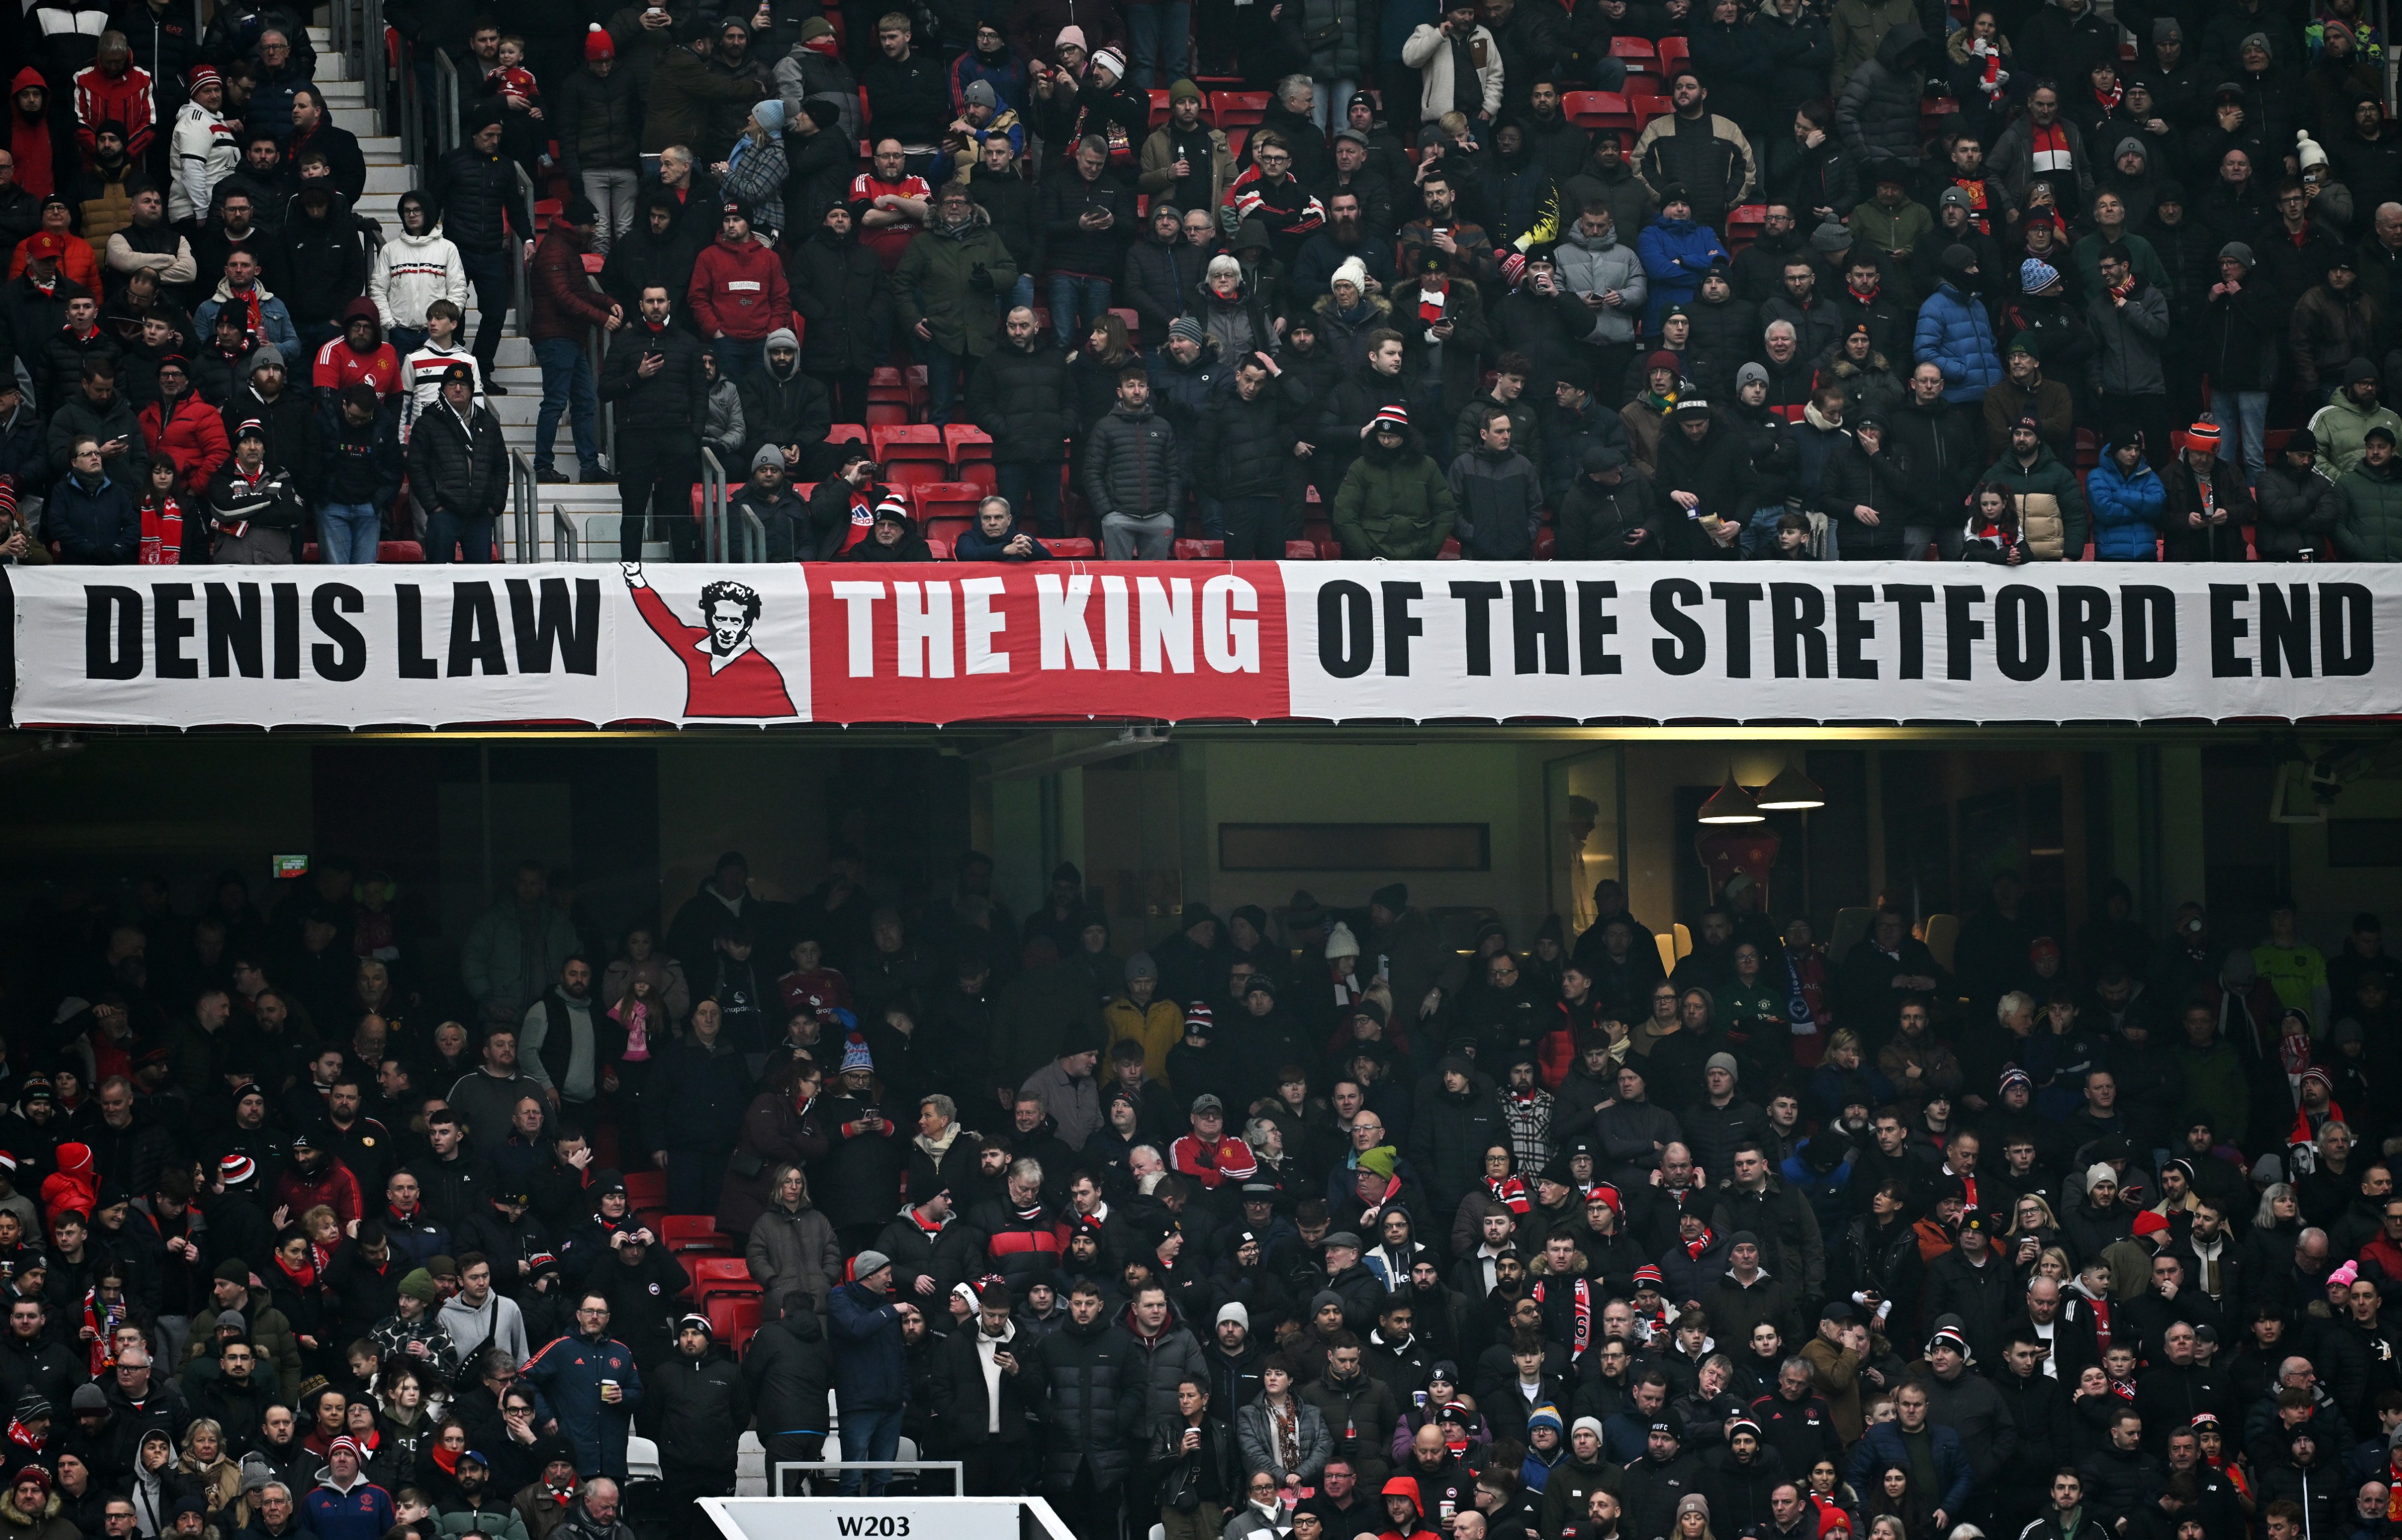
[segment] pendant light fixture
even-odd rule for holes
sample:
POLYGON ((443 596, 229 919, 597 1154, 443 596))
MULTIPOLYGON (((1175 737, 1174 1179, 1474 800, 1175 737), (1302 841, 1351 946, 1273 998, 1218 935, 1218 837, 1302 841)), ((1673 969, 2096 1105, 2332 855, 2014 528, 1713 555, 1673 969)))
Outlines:
POLYGON ((1757 804, 1761 809, 1774 811, 1806 811, 1824 807, 1827 800, 1823 790, 1794 765, 1789 761, 1758 796, 1757 804))
POLYGON ((1765 816, 1749 792, 1738 784, 1730 771, 1723 784, 1705 803, 1698 812, 1697 822, 1705 825, 1739 825, 1765 822, 1765 816))

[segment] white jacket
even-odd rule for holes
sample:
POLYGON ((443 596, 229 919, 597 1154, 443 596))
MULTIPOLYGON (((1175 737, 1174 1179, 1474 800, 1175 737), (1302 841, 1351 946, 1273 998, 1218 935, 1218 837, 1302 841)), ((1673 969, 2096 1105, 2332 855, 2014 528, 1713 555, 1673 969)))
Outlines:
POLYGON ((375 256, 367 290, 386 331, 395 326, 423 330, 427 307, 436 299, 447 298, 465 309, 471 294, 460 251, 443 236, 438 222, 423 237, 396 233, 388 238, 375 256))
MULTIPOLYGON (((1454 100, 1454 64, 1449 37, 1435 24, 1421 24, 1413 31, 1401 48, 1402 62, 1421 72, 1421 121, 1432 123, 1452 107, 1454 100)), ((1480 23, 1470 34, 1470 43, 1475 56, 1484 61, 1477 69, 1485 113, 1498 116, 1503 91, 1503 62, 1497 44, 1488 29, 1480 23)))
POLYGON ((175 223, 205 217, 212 205, 214 187, 233 172, 241 160, 236 126, 220 113, 212 112, 197 102, 186 102, 177 114, 171 143, 173 163, 168 199, 168 217, 175 223))

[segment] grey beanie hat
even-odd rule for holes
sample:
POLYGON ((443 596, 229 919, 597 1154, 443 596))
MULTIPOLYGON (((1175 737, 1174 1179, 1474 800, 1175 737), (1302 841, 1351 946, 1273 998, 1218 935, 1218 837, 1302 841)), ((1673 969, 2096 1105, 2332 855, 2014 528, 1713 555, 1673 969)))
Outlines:
POLYGON ((2119 142, 2113 154, 2114 160, 2132 153, 2143 157, 2148 164, 2149 157, 2148 150, 2140 138, 2130 134, 2119 142))
POLYGON ((863 1281, 877 1272, 891 1266, 891 1260, 886 1254, 872 1248, 860 1252, 854 1261, 853 1279, 863 1281))
POLYGON ((2257 46, 2273 60, 2275 50, 2266 32, 2254 32, 2243 36, 2238 46, 2239 53, 2257 46))
POLYGON ((270 343, 260 345, 251 355, 244 375, 254 374, 262 368, 271 365, 280 369, 287 368, 286 361, 280 349, 270 343))
POLYGON ((969 82, 962 93, 964 104, 992 108, 999 107, 999 99, 996 89, 988 80, 979 79, 969 82))
POLYGON ((1830 220, 1820 224, 1811 235, 1811 245, 1818 252, 1829 254, 1843 250, 1851 243, 1852 238, 1846 227, 1830 220))
POLYGON ((2183 38, 2181 24, 2174 17, 2162 16, 2155 19, 2152 25, 2151 37, 2153 42, 2174 41, 2182 42, 2183 38))
POLYGON ((796 352, 801 347, 800 337, 788 326, 775 328, 764 338, 763 349, 771 350, 780 347, 794 349, 796 352))
POLYGON ((1170 339, 1202 343, 1206 341, 1206 332, 1198 321, 1189 316, 1179 316, 1169 323, 1168 332, 1170 339))
POLYGON ((2230 241, 2222 246, 2217 254, 2220 259, 2233 258, 2248 269, 2255 266, 2255 256, 2250 247, 2242 241, 2230 241))
POLYGON ((1345 1304, 1342 1296, 1332 1289, 1321 1289, 1310 1299, 1310 1313, 1313 1317, 1331 1303, 1339 1309, 1345 1304))
POLYGON ((754 473, 764 465, 772 465, 781 470, 784 465, 783 454, 780 446, 764 443, 750 461, 749 470, 754 473))
POLYGON ((1125 964, 1125 976, 1129 983, 1140 979, 1157 980, 1159 976, 1158 969, 1152 956, 1146 952, 1139 952, 1129 956, 1125 964))
POLYGON ((1738 389, 1756 382, 1765 386, 1770 383, 1769 377, 1763 366, 1756 363, 1746 363, 1738 369, 1736 382, 1738 389))

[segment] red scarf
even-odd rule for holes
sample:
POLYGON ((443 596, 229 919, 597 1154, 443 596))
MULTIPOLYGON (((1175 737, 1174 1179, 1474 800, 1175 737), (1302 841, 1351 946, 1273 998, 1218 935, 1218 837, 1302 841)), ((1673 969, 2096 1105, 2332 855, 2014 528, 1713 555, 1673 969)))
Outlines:
POLYGON ((931 1238, 940 1236, 945 1227, 943 1223, 930 1222, 924 1216, 920 1209, 913 1205, 908 1211, 910 1218, 924 1234, 931 1238))
POLYGON ((1874 304, 1881 295, 1882 287, 1881 280, 1864 294, 1850 289, 1846 291, 1857 304, 1865 309, 1874 304))
POLYGON ((2125 284, 2110 287, 2107 292, 2115 298, 2127 298, 2132 296, 2135 286, 2135 282, 2132 274, 2125 284))
POLYGON ((179 564, 183 541, 183 513, 174 497, 165 496, 146 501, 141 510, 142 530, 138 565, 163 565, 179 564))
POLYGON ((573 1485, 565 1489, 555 1489, 545 1485, 541 1490, 540 1497, 552 1501, 563 1509, 573 1502, 577 1489, 573 1485))
POLYGON ((1421 282, 1417 311, 1419 320, 1430 326, 1441 323, 1444 320, 1447 304, 1447 286, 1429 290, 1421 282))
POLYGON ((1490 1196, 1509 1208, 1514 1216, 1523 1217, 1530 1212, 1531 1203, 1524 1179, 1513 1175, 1496 1181, 1487 1179, 1486 1186, 1490 1196))
MULTIPOLYGON (((1573 1284, 1574 1326, 1572 1331, 1571 1360, 1579 1360, 1591 1345, 1593 1323, 1592 1291, 1589 1280, 1578 1277, 1573 1284)), ((1545 1300, 1545 1280, 1539 1280, 1534 1284, 1533 1297, 1539 1303, 1545 1300)))
POLYGON ((2104 110, 2105 114, 2115 111, 2120 103, 2124 90, 2123 85, 2114 84, 2113 89, 2106 92, 2095 89, 2092 94, 2097 104, 2104 110))
POLYGON ((456 1463, 462 1451, 452 1451, 437 1442, 432 1445, 429 1451, 434 1462, 443 1472, 456 1479, 456 1463))
POLYGON ((1693 1241, 1683 1243, 1684 1247, 1691 1258, 1697 1261, 1703 1253, 1714 1243, 1715 1235, 1705 1222, 1700 1237, 1693 1241))
POLYGON ((318 1279, 318 1271, 313 1261, 298 1270, 295 1270, 278 1252, 275 1258, 277 1268, 297 1286, 304 1289, 314 1286, 318 1279))
POLYGON ((255 281, 246 291, 234 291, 228 285, 228 304, 238 301, 244 305, 247 317, 247 328, 252 334, 264 336, 265 331, 261 311, 261 285, 255 281))

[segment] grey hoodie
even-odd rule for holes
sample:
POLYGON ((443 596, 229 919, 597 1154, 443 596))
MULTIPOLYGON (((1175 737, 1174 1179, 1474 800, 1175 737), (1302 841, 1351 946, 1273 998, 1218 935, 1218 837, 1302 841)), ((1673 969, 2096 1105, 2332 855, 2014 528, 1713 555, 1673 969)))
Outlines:
POLYGON ((1563 286, 1581 297, 1617 290, 1623 301, 1618 308, 1594 310, 1594 326, 1583 340, 1596 344, 1621 343, 1634 339, 1636 321, 1644 312, 1648 298, 1647 280, 1639 256, 1612 231, 1597 237, 1585 235, 1579 222, 1568 223, 1553 251, 1556 268, 1563 286))

